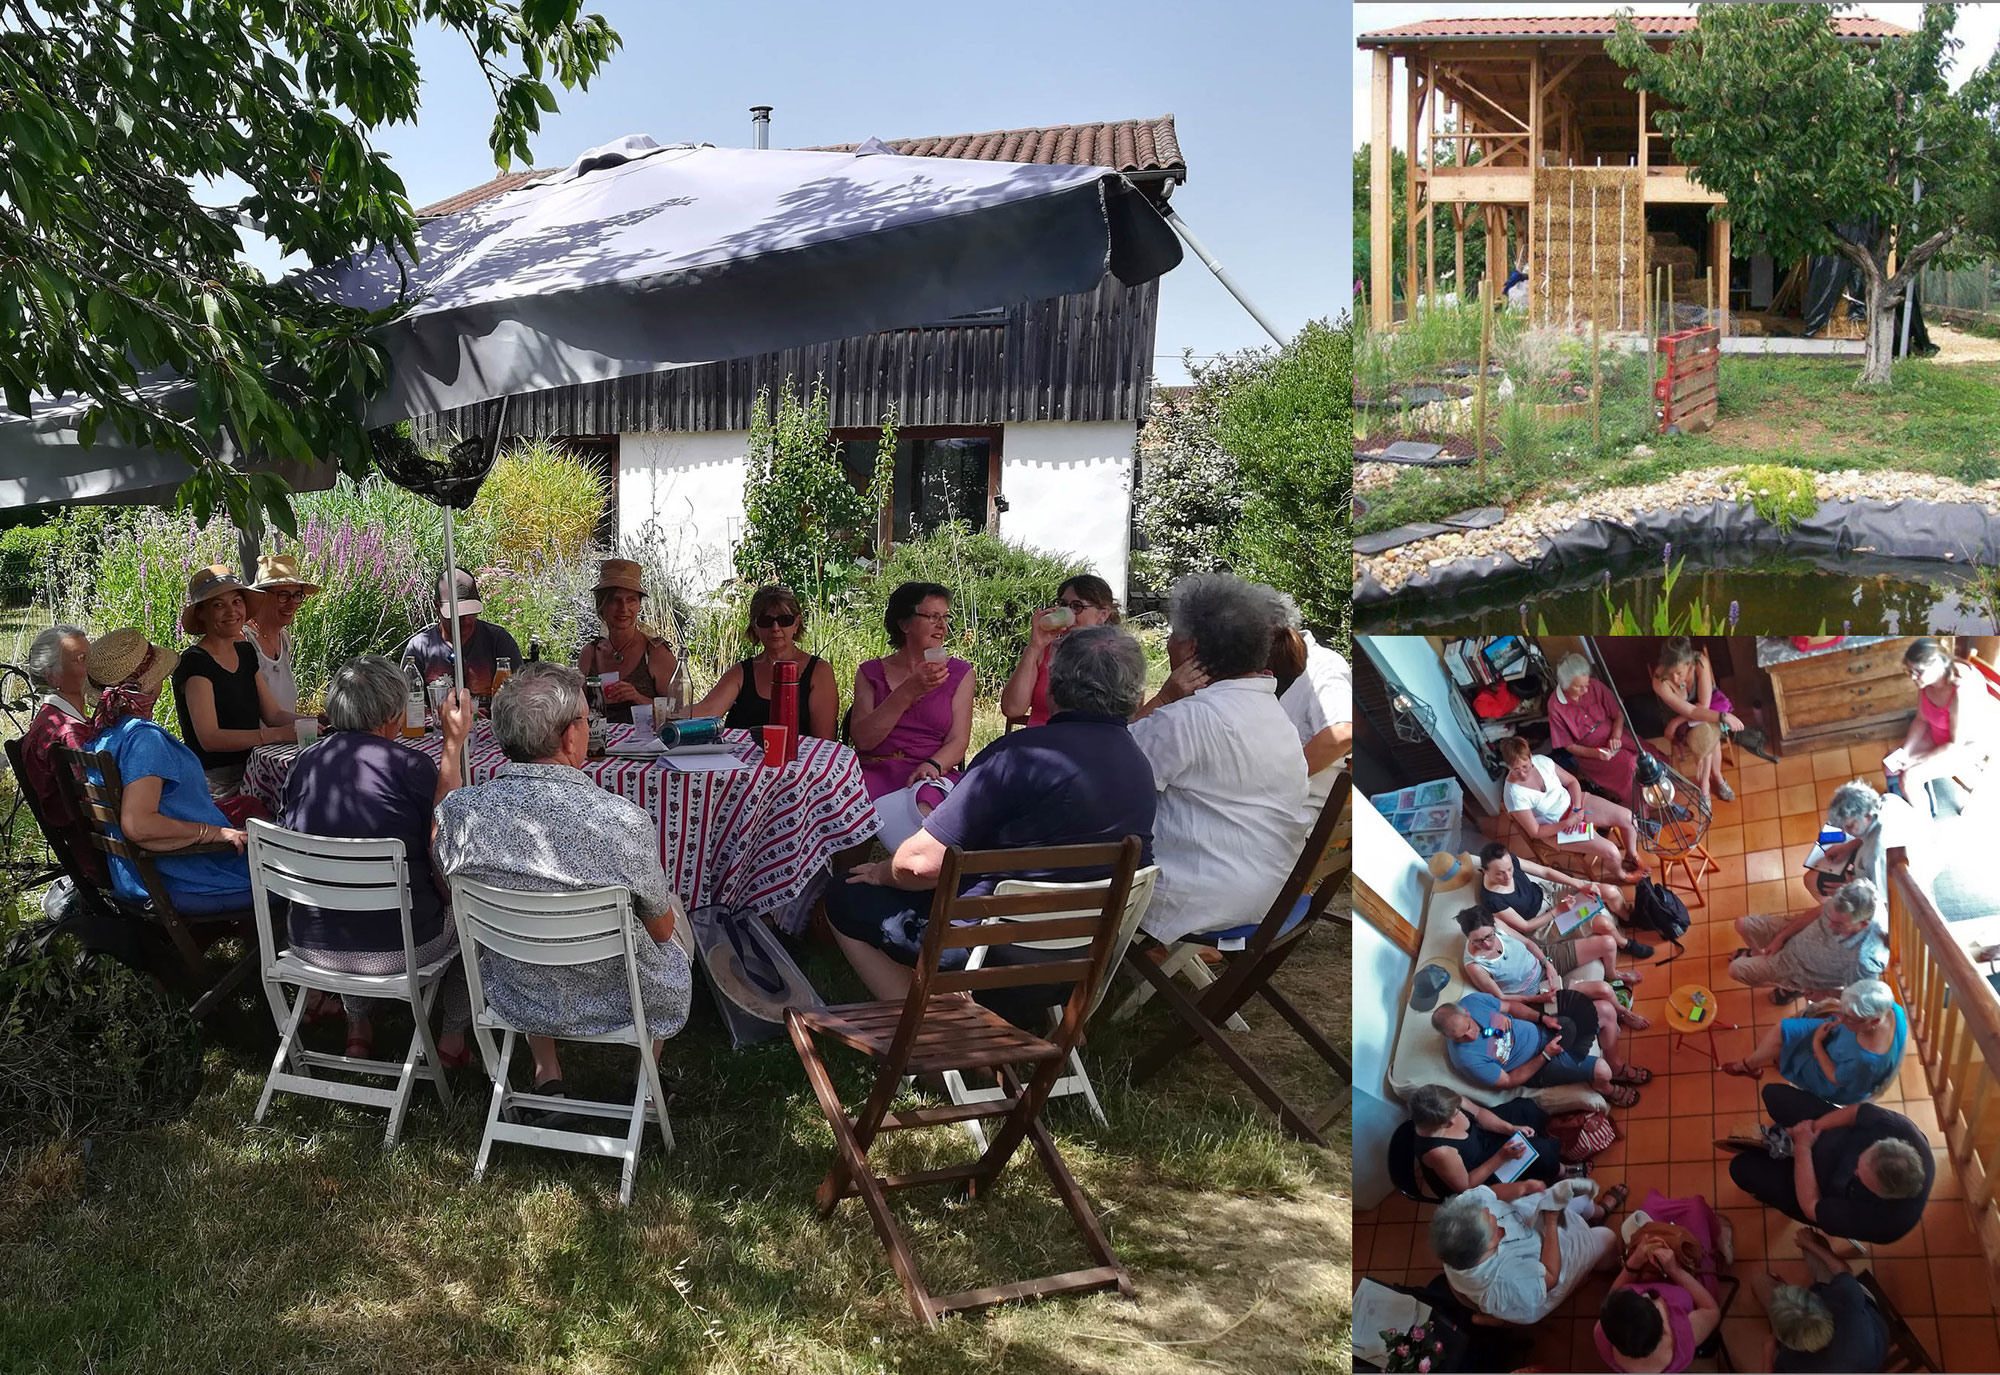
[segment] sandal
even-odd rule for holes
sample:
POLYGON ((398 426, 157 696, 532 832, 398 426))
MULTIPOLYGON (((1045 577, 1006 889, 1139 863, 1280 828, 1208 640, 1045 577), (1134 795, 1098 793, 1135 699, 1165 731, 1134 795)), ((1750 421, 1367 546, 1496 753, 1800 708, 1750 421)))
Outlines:
POLYGON ((1612 1079, 1613 1084, 1623 1084, 1635 1087, 1645 1085, 1653 1079, 1655 1073, 1646 1067, 1633 1064, 1628 1064, 1613 1074, 1612 1079))
POLYGON ((1720 1067, 1723 1072, 1732 1076, 1760 1080, 1764 1071, 1762 1067, 1749 1067, 1746 1061, 1740 1059, 1724 1063, 1720 1067))
POLYGON ((1614 1081, 1609 1087, 1601 1091, 1602 1095, 1612 1106, 1620 1108, 1630 1108, 1636 1105, 1639 1100, 1639 1094, 1636 1088, 1614 1081))
POLYGON ((473 1061, 473 1050, 469 1043, 455 1054, 439 1050, 438 1055, 439 1066, 446 1070, 457 1070, 469 1066, 473 1061))
POLYGON ((313 1026, 345 1015, 344 1006, 338 995, 315 989, 309 991, 308 1003, 302 1019, 302 1025, 313 1026))
POLYGON ((1598 1202, 1604 1209, 1607 1217, 1620 1211, 1629 1197, 1629 1186, 1622 1182, 1613 1186, 1599 1195, 1598 1202))
POLYGON ((350 1033, 347 1038, 344 1053, 347 1058, 356 1059, 371 1059, 373 1054, 372 1034, 362 1035, 350 1033))
POLYGON ((1619 980, 1632 985, 1636 985, 1644 981, 1646 974, 1644 968, 1635 966, 1628 971, 1620 972, 1617 976, 1619 980))

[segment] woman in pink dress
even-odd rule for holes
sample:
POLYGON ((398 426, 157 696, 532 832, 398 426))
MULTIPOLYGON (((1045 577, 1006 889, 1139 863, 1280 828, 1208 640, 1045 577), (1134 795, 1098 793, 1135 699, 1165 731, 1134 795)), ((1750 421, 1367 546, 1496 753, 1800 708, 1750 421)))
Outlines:
POLYGON ((1662 643, 1659 662, 1652 672, 1654 694, 1671 714, 1665 734, 1677 751, 1686 749, 1695 759, 1689 777, 1705 798, 1716 794, 1725 802, 1734 800, 1734 791, 1722 776, 1720 744, 1725 731, 1740 731, 1744 724, 1731 712, 1731 702, 1718 686, 1707 649, 1697 648, 1690 637, 1672 637, 1662 643))
POLYGON ((1994 747, 1995 705, 1984 678, 1971 665, 1955 661, 1936 639, 1921 638, 1911 643, 1903 659, 1904 669, 1918 689, 1918 710, 1903 745, 1886 756, 1882 764, 1891 789, 1927 814, 1931 810, 1926 789, 1929 782, 1979 768, 1994 747))
POLYGON ((1626 728, 1621 706, 1610 686, 1595 678, 1588 661, 1580 653, 1565 656, 1555 667, 1556 691, 1547 698, 1551 748, 1564 749, 1570 754, 1576 774, 1619 799, 1630 798, 1638 756, 1643 746, 1626 728))
POLYGON ((942 777, 955 780, 964 763, 971 732, 975 677, 971 663, 948 656, 942 647, 950 628, 951 594, 935 583, 904 583, 890 595, 883 620, 894 653, 862 664, 856 674, 849 736, 861 762, 866 789, 874 800, 942 777))
POLYGON ((1689 1369, 1701 1344, 1716 1332, 1720 1323, 1720 1222, 1704 1198, 1666 1198, 1653 1189, 1639 1207, 1651 1221, 1677 1223, 1701 1243, 1704 1259, 1699 1271, 1691 1274, 1668 1246, 1660 1243, 1635 1248, 1603 1301, 1593 1336, 1599 1354, 1613 1372, 1679 1372, 1689 1369), (1656 1264, 1664 1278, 1641 1278, 1634 1265, 1650 1275, 1656 1264))

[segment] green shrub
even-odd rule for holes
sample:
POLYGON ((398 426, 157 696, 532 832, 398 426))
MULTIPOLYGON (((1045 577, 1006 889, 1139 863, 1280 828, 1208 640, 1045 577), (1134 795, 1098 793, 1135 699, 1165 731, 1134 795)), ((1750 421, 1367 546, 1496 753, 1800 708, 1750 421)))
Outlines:
POLYGON ((152 981, 108 960, 80 958, 67 941, 57 941, 48 952, 0 966, 0 1148, 10 1149, 43 1137, 134 1129, 169 1119, 185 1111, 201 1084, 201 1048, 196 1028, 185 1007, 167 998, 152 981))
POLYGON ((496 565, 531 567, 550 562, 573 563, 582 559, 593 542, 609 496, 609 484, 601 469, 547 439, 518 442, 499 457, 462 522, 470 557, 496 565))
POLYGON ((1800 520, 1812 516, 1819 508, 1813 475, 1799 469, 1781 465, 1748 465, 1732 470, 1731 479, 1742 485, 1738 498, 1753 504, 1760 517, 1787 532, 1800 520))
POLYGON ((896 427, 894 413, 885 418, 874 470, 866 491, 857 489, 841 462, 841 449, 830 430, 830 401, 822 380, 816 380, 809 397, 801 403, 788 379, 773 414, 767 391, 760 393, 754 406, 743 488, 745 529, 733 556, 737 580, 750 586, 776 580, 793 588, 801 598, 824 604, 838 603, 866 574, 865 559, 874 542, 879 514, 888 498, 894 465, 896 427))

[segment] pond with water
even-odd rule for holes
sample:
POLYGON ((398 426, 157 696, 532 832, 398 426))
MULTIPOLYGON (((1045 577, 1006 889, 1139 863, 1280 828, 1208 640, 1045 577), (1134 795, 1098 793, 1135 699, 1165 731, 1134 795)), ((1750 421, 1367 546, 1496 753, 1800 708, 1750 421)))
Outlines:
MULTIPOLYGON (((1739 608, 1738 632, 1755 634, 1854 633, 1996 633, 1997 616, 1967 570, 1937 561, 1826 556, 1774 558, 1767 552, 1721 550, 1690 554, 1671 593, 1671 607, 1677 613, 1698 598, 1720 617, 1734 601, 1739 608)), ((1508 633, 1522 631, 1524 603, 1528 630, 1542 623, 1566 633, 1604 633, 1610 626, 1605 596, 1647 625, 1661 599, 1666 573, 1658 556, 1640 554, 1622 563, 1560 581, 1532 575, 1492 578, 1446 594, 1410 595, 1355 608, 1355 630, 1373 632, 1508 633)))

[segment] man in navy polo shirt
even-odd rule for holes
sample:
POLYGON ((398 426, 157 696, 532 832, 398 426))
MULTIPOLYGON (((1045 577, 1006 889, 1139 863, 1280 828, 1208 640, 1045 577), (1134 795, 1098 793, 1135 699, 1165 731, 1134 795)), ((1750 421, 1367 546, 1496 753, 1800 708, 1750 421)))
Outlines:
MULTIPOLYGON (((1050 665, 1050 699, 1056 710, 1047 724, 1004 735, 977 755, 955 788, 890 860, 858 866, 825 894, 829 916, 850 962, 878 999, 900 999, 908 993, 909 971, 922 945, 936 883, 947 847, 975 850, 1116 842, 1131 834, 1142 841, 1141 865, 1152 863, 1151 841, 1157 795, 1151 766, 1128 731, 1127 722, 1142 698, 1146 663, 1138 641, 1117 626, 1077 628, 1059 642, 1050 665)), ((1046 1009, 1068 996, 1064 985, 983 990, 979 1000, 1011 1020, 1036 1025, 1046 1009)), ((996 965, 1064 955, 1006 946, 991 949, 987 961, 996 965)), ((1058 881, 1086 881, 1105 876, 1102 869, 1026 872, 1017 877, 1058 881)), ((966 893, 989 893, 999 878, 987 874, 966 885, 966 893)), ((946 951, 947 964, 963 964, 967 951, 946 951)))

